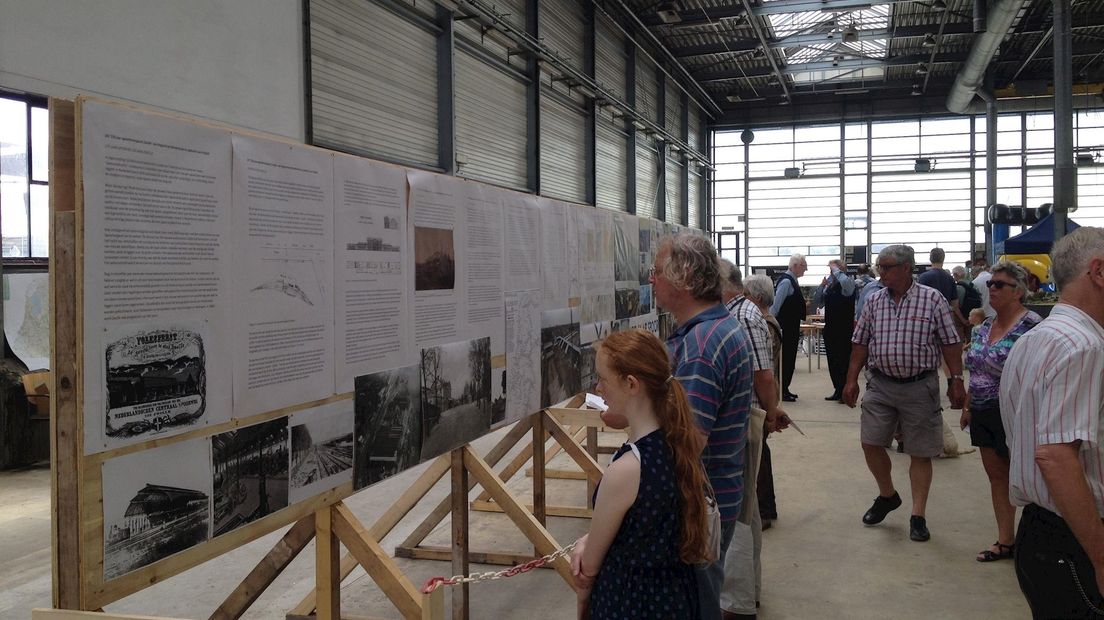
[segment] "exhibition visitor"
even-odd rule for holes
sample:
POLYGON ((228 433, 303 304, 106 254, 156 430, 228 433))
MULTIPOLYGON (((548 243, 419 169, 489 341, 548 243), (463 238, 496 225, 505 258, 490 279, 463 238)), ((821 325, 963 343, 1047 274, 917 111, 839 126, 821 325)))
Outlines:
POLYGON ((787 271, 778 278, 775 294, 775 298, 770 311, 778 319, 783 331, 783 353, 782 376, 783 400, 787 402, 797 401, 797 395, 790 391, 790 387, 795 369, 796 356, 801 333, 801 323, 807 316, 807 305, 799 284, 798 279, 804 275, 807 269, 807 262, 803 254, 795 253, 790 257, 787 271))

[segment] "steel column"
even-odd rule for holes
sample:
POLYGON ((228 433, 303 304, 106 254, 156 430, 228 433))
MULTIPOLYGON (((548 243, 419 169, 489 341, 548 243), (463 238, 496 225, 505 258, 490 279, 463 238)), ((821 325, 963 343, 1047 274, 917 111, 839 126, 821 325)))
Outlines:
POLYGON ((1073 141, 1072 73, 1071 9, 1069 0, 1053 0, 1054 79, 1054 116, 1055 164, 1053 180, 1054 192, 1054 241, 1065 235, 1068 212, 1077 208, 1077 172, 1074 164, 1073 141))

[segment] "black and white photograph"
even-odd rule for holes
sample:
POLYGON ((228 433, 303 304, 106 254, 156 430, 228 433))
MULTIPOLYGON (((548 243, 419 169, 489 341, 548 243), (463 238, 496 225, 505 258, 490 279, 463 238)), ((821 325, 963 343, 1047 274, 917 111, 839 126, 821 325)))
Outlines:
POLYGON ((426 227, 415 227, 414 232, 415 260, 415 290, 420 291, 454 289, 456 272, 454 238, 452 230, 426 227))
POLYGON ((491 387, 491 426, 493 427, 506 421, 507 383, 507 368, 492 368, 491 387))
POLYGON ((588 392, 592 392, 595 390, 598 380, 596 356, 600 342, 595 342, 581 346, 580 359, 580 384, 579 391, 588 392))
POLYGON ((293 504, 334 488, 351 480, 353 464, 353 426, 354 416, 352 400, 344 400, 313 408, 293 414, 289 419, 291 453, 289 502, 293 504))
POLYGON ((355 378, 355 424, 354 489, 361 489, 418 464, 421 460, 422 426, 420 392, 420 365, 411 365, 355 378))
POLYGON ((541 407, 547 407, 558 403, 580 392, 580 371, 583 355, 577 316, 573 308, 542 312, 541 349, 541 407))
POLYGON ((225 432, 212 437, 214 518, 213 536, 219 536, 288 506, 288 418, 281 418, 276 420, 225 432))
POLYGON ((639 276, 638 281, 641 286, 649 283, 650 270, 654 265, 655 258, 658 248, 659 231, 657 228, 658 222, 649 219, 639 218, 639 243, 638 247, 639 261, 639 276))
POLYGON ((421 394, 423 429, 422 460, 429 459, 470 442, 488 432, 490 425, 491 393, 491 364, 490 339, 486 337, 423 349, 421 355, 421 394))
POLYGON ((206 361, 204 340, 198 330, 179 328, 160 329, 136 327, 124 327, 109 334, 106 349, 106 410, 104 431, 107 438, 149 437, 184 431, 188 427, 202 423, 206 412, 206 361))
POLYGON ((661 340, 666 341, 677 330, 677 324, 673 314, 664 312, 658 315, 658 323, 659 327, 658 331, 658 335, 661 340))
POLYGON ((619 288, 615 290, 615 318, 618 320, 627 319, 641 314, 640 293, 640 286, 634 285, 624 288, 619 288))
POLYGON ((639 252, 639 224, 634 216, 619 213, 614 215, 614 241, 615 245, 614 262, 614 277, 617 282, 630 282, 638 284, 640 275, 639 252))
POLYGON ((652 285, 648 284, 639 286, 639 310, 638 315, 643 315, 651 313, 653 311, 652 302, 652 285))
POLYGON ((209 443, 202 438, 122 456, 107 461, 102 465, 104 542, 104 580, 110 580, 209 540, 210 525, 211 467, 209 443))

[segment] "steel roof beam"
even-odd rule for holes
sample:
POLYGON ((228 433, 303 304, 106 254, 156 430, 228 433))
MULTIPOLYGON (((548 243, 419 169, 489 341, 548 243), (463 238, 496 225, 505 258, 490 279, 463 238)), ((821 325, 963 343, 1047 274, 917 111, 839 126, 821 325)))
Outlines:
MULTIPOLYGON (((758 39, 748 38, 713 43, 671 48, 672 53, 679 58, 687 58, 707 55, 744 52, 756 49, 759 45, 758 39)), ((824 33, 799 34, 777 39, 768 40, 769 48, 776 49, 807 46, 828 43, 843 43, 840 33, 824 33)), ((871 40, 910 37, 920 37, 938 30, 938 24, 901 27, 895 29, 874 29, 858 31, 858 40, 871 40)), ((943 35, 972 34, 972 25, 968 23, 947 24, 943 35)), ((718 33, 719 38, 725 36, 718 33)))
MULTIPOLYGON (((928 61, 928 53, 919 53, 902 55, 877 61, 866 59, 850 59, 819 61, 786 65, 781 70, 786 73, 792 73, 821 70, 831 70, 835 69, 852 70, 868 68, 887 67, 914 64, 928 61)), ((704 72, 694 76, 700 82, 713 82, 749 78, 769 76, 774 72, 768 68, 757 67, 742 70, 732 69, 704 72)), ((967 56, 964 52, 959 54, 942 54, 939 59, 940 63, 963 62, 967 56)))

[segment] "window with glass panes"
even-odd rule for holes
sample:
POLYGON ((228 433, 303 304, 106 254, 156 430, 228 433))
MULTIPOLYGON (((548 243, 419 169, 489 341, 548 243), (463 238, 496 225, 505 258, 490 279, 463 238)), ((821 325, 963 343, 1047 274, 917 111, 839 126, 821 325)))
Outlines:
POLYGON ((48 257, 49 235, 49 192, 48 111, 44 99, 0 92, 0 240, 4 262, 41 262, 48 257))

